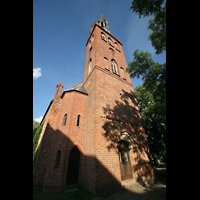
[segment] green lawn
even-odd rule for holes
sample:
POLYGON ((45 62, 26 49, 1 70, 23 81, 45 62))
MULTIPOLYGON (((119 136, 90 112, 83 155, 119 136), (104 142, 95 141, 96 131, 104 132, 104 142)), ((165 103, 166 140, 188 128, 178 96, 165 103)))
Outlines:
POLYGON ((72 192, 64 193, 64 190, 63 192, 53 193, 44 193, 43 194, 42 189, 33 189, 33 200, 91 200, 91 199, 93 195, 92 193, 86 190, 83 186, 79 186, 77 191, 72 192))

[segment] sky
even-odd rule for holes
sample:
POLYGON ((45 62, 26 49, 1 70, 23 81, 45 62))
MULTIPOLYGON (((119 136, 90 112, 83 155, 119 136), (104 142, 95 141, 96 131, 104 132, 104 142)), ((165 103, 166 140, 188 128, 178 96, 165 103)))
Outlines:
MULTIPOLYGON (((152 32, 147 28, 150 17, 141 18, 130 10, 132 0, 48 0, 33 0, 33 119, 40 121, 44 115, 50 102, 54 97, 57 85, 61 82, 64 86, 63 91, 66 90, 82 81, 83 81, 84 69, 86 50, 86 44, 92 24, 99 20, 101 12, 101 10, 109 24, 110 32, 115 38, 120 40, 123 45, 123 49, 127 64, 133 61, 133 52, 137 49, 150 52, 154 61, 162 64, 166 62, 166 54, 165 52, 159 55, 155 55, 155 51, 148 39, 149 34, 152 32)), ((136 78, 132 80, 134 89, 137 85, 141 85, 143 82, 140 77, 139 79, 136 78)))

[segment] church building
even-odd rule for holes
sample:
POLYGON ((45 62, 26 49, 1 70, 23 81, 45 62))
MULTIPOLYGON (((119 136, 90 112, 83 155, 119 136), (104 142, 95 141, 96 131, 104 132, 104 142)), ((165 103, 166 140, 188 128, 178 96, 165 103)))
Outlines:
POLYGON ((64 85, 60 82, 57 86, 54 98, 50 103, 40 124, 44 123, 37 147, 38 149, 35 164, 33 170, 33 182, 34 186, 41 187, 47 192, 65 190, 69 185, 78 184, 83 184, 83 186, 95 194, 116 190, 126 183, 126 181, 140 181, 145 184, 149 184, 153 182, 154 178, 153 168, 151 162, 151 156, 145 132, 142 126, 142 122, 130 75, 126 71, 127 65, 120 40, 111 35, 108 22, 102 12, 99 21, 94 23, 91 28, 86 44, 86 54, 83 81, 67 90, 62 91, 64 85))

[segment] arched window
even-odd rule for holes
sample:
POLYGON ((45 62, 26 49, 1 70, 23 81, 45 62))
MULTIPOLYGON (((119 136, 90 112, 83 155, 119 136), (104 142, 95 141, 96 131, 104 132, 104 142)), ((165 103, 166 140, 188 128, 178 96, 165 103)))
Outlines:
POLYGON ((77 126, 79 126, 80 122, 80 115, 78 115, 77 120, 77 126))
POLYGON ((112 41, 109 37, 108 39, 108 43, 111 45, 112 45, 112 41))
POLYGON ((115 47, 118 51, 119 49, 117 43, 115 43, 115 47))
POLYGON ((59 166, 60 158, 61 154, 61 150, 58 150, 56 158, 55 167, 56 168, 60 167, 59 166))
POLYGON ((65 114, 63 122, 63 126, 67 125, 66 124, 67 118, 67 114, 65 114))
POLYGON ((117 68, 116 64, 114 60, 112 60, 111 63, 111 65, 113 73, 118 74, 117 69, 117 68))
POLYGON ((106 41, 106 38, 103 32, 101 32, 101 39, 102 39, 106 41))
POLYGON ((89 66, 89 73, 90 75, 92 63, 92 59, 90 57, 89 66))

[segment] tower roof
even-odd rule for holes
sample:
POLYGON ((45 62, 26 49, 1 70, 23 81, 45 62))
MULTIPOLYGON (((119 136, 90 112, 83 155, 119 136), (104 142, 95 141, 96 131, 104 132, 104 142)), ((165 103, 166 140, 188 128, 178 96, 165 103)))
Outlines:
POLYGON ((109 25, 103 14, 102 10, 101 13, 100 18, 98 22, 100 27, 101 27, 109 33, 110 33, 109 26, 109 25))
POLYGON ((99 21, 106 20, 104 16, 102 11, 101 10, 101 14, 99 20, 99 21))

